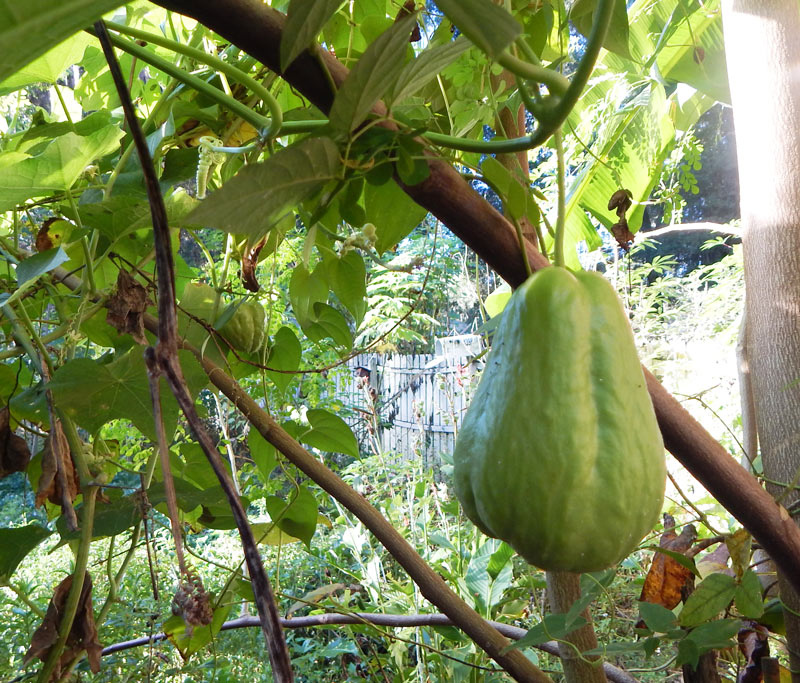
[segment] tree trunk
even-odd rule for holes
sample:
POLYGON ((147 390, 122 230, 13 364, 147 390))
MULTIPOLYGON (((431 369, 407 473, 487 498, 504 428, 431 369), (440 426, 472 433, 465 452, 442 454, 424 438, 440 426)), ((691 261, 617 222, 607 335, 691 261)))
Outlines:
MULTIPOLYGON (((738 152, 747 310, 747 357, 752 375, 752 391, 764 472, 770 492, 787 508, 800 499, 797 491, 786 488, 794 483, 800 467, 800 274, 800 68, 800 4, 790 0, 725 0, 723 7, 724 30, 738 152)), ((792 670, 800 671, 800 598, 789 586, 785 574, 779 577, 781 597, 788 608, 785 615, 792 670)), ((800 673, 794 673, 792 681, 800 681, 800 673)), ((795 564, 800 571, 800 557, 795 564)))
MULTIPOLYGON (((581 613, 588 623, 569 634, 559 644, 559 651, 564 672, 564 678, 567 683, 606 683, 607 679, 600 658, 594 657, 583 659, 579 657, 575 648, 580 652, 596 648, 598 643, 592 624, 588 608, 581 613), (593 660, 592 664, 586 660, 593 660)), ((579 574, 552 571, 546 573, 548 598, 551 613, 566 613, 581 595, 579 574)))

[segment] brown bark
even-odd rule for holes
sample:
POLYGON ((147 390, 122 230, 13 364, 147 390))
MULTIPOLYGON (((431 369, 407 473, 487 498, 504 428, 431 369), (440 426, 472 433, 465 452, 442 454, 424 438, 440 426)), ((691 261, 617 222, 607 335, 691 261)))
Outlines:
MULTIPOLYGON (((800 61, 800 5, 779 0, 727 0, 723 4, 724 29, 739 163, 747 312, 746 355, 751 376, 752 394, 763 466, 769 491, 788 507, 800 500, 799 492, 786 487, 797 484, 800 453, 800 389, 796 384, 800 374, 800 182, 800 132, 800 83, 796 77, 800 61)), ((800 599, 796 583, 797 567, 787 567, 778 562, 780 594, 786 606, 785 617, 793 680, 800 681, 800 599)))
MULTIPOLYGON (((746 527, 786 573, 795 588, 800 589, 800 530, 792 523, 788 514, 731 456, 663 387, 650 373, 646 372, 646 378, 667 449, 685 466, 730 513, 746 527)), ((450 164, 432 159, 429 178, 414 187, 405 188, 409 195, 444 223, 514 287, 527 278, 513 227, 466 183, 450 164)), ((279 72, 278 51, 285 17, 257 0, 230 0, 224 3, 212 0, 162 0, 158 4, 196 18, 260 60, 274 71, 279 72)), ((304 53, 283 76, 294 87, 326 112, 333 97, 318 62, 308 53, 304 53)), ((340 83, 348 71, 333 56, 317 47, 335 82, 340 83)), ((532 267, 538 269, 548 265, 547 260, 530 245, 527 250, 532 267)))

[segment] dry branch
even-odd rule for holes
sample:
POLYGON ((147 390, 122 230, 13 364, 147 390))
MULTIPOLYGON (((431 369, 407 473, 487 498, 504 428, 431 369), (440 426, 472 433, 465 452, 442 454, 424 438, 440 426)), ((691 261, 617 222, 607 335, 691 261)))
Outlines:
MULTIPOLYGON (((322 627, 338 625, 353 625, 368 624, 398 628, 433 626, 454 626, 453 622, 444 614, 417 614, 403 615, 368 613, 342 614, 328 613, 320 615, 303 616, 291 618, 281 618, 283 629, 292 629, 322 627)), ((163 632, 149 636, 116 643, 103 649, 102 654, 107 655, 165 640, 167 636, 163 632)), ((604 661, 603 668, 606 676, 611 683, 637 683, 637 679, 625 671, 604 661)), ((488 619, 485 623, 512 640, 518 640, 526 634, 526 629, 488 619)), ((228 621, 221 626, 222 631, 242 628, 257 627, 259 623, 257 617, 247 616, 228 621)), ((532 647, 555 656, 559 656, 558 642, 550 641, 532 647)))

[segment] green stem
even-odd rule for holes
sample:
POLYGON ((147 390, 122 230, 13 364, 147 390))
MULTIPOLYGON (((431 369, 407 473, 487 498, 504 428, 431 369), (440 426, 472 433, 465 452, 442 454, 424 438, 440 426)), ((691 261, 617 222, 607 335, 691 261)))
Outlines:
POLYGON ((564 267, 565 263, 564 250, 565 214, 565 169, 564 152, 561 131, 560 127, 554 133, 554 138, 557 156, 557 187, 558 191, 557 208, 557 216, 555 234, 555 266, 564 267))
POLYGON ((48 683, 57 663, 60 658, 73 624, 77 611, 86 575, 89 551, 91 545, 97 492, 98 488, 93 486, 85 493, 82 518, 82 531, 77 553, 75 559, 75 563, 70 590, 60 621, 58 639, 51 649, 37 679, 38 683, 48 683))
MULTIPOLYGON (((179 68, 170 62, 159 57, 152 52, 118 36, 110 35, 111 42, 116 46, 175 78, 186 85, 204 94, 222 106, 228 109, 258 129, 269 128, 271 120, 255 112, 240 102, 228 96, 217 88, 179 68)), ((468 152, 491 154, 510 153, 532 149, 543 144, 551 134, 551 130, 540 130, 529 136, 500 141, 470 140, 434 132, 426 132, 421 135, 437 146, 468 152)), ((328 125, 328 121, 324 119, 305 121, 285 121, 277 133, 277 137, 318 131, 328 125)))
POLYGON ((206 52, 159 35, 113 22, 107 21, 105 25, 116 31, 163 47, 207 65, 248 88, 265 103, 270 112, 271 118, 264 135, 269 139, 276 137, 282 125, 283 115, 278 102, 262 84, 245 73, 235 66, 206 52))
POLYGON ((52 86, 56 93, 63 110, 66 118, 69 123, 72 124, 74 123, 70 114, 69 110, 65 101, 62 93, 56 82, 52 82, 52 86))
MULTIPOLYGON (((83 235, 80 240, 81 247, 85 262, 85 266, 83 276, 84 283, 88 289, 86 293, 90 296, 94 295, 96 288, 94 277, 94 268, 92 252, 87 236, 83 235)), ((65 188, 65 195, 73 212, 78 229, 82 229, 82 223, 76 202, 69 187, 65 188)))
MULTIPOLYGON (((136 550, 140 536, 142 527, 142 522, 141 520, 136 523, 133 529, 129 546, 121 565, 115 574, 109 573, 109 590, 105 601, 96 618, 97 624, 102 624, 107 616, 116 598, 118 587, 136 550)), ((109 564, 110 566, 111 553, 109 550, 109 564)))
POLYGON ((529 63, 515 56, 508 52, 504 52, 498 58, 498 63, 505 68, 512 72, 515 76, 546 85, 552 94, 562 95, 569 91, 571 84, 569 80, 559 73, 553 70, 540 65, 529 63))
POLYGON ((63 410, 56 407, 56 411, 62 424, 63 431, 68 443, 72 456, 73 461, 78 474, 80 483, 82 488, 88 487, 95 488, 90 482, 93 478, 89 468, 83 449, 83 443, 78 433, 74 422, 65 414, 63 410))
POLYGON ((551 131, 544 131, 540 129, 530 135, 507 140, 495 141, 471 140, 429 131, 422 133, 422 137, 441 147, 456 149, 460 151, 488 154, 504 154, 530 150, 543 144, 551 134, 551 131))
POLYGON ((167 60, 160 57, 151 51, 117 35, 109 34, 110 41, 117 47, 151 65, 197 91, 209 97, 222 106, 228 109, 258 129, 269 129, 272 123, 270 119, 256 112, 237 100, 226 95, 216 87, 176 66, 167 60))
POLYGON ((560 126, 574 107, 587 83, 592 72, 610 24, 615 0, 599 0, 594 16, 594 21, 584 54, 570 82, 567 90, 560 99, 558 106, 553 113, 550 123, 555 127, 560 126))
POLYGON ((13 583, 5 582, 0 585, 8 588, 16 595, 18 599, 30 609, 35 615, 41 619, 45 619, 45 611, 40 608, 35 602, 28 597, 28 592, 13 583))

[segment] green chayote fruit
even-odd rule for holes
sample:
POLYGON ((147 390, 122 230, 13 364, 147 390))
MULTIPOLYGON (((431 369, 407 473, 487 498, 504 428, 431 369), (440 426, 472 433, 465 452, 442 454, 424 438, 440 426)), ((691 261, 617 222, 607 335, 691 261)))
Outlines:
POLYGON ((656 523, 663 501, 666 474, 663 443, 627 319, 614 289, 601 275, 550 267, 535 273, 510 297, 482 378, 461 427, 454 453, 455 490, 467 516, 487 535, 507 541, 527 562, 546 570, 580 572, 596 571, 611 566, 627 556, 656 523))
POLYGON ((253 353, 263 347, 265 339, 265 328, 266 320, 264 308, 257 302, 249 300, 240 304, 229 321, 221 327, 220 332, 225 339, 236 349, 248 354, 253 353))

